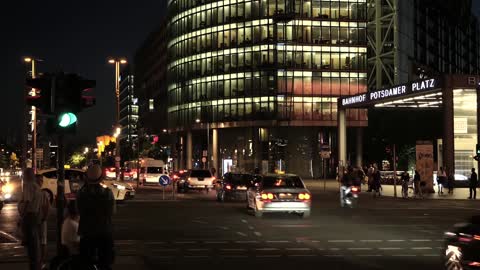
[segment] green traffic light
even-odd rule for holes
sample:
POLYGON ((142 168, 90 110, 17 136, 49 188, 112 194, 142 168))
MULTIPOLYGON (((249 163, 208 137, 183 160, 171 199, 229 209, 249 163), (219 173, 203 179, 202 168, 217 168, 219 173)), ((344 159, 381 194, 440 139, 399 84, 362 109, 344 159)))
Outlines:
POLYGON ((65 113, 60 115, 59 120, 58 126, 59 125, 61 127, 67 127, 73 124, 77 121, 77 118, 75 114, 68 112, 70 113, 65 113))

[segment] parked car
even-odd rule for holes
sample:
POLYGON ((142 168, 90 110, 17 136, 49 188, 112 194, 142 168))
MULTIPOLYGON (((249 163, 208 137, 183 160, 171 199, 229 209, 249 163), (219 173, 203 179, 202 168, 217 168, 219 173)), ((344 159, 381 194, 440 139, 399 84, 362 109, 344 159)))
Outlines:
POLYGON ((291 174, 268 174, 260 178, 262 179, 257 184, 247 190, 247 207, 253 210, 256 217, 262 217, 263 213, 272 212, 279 212, 298 213, 304 218, 309 217, 311 212, 311 194, 299 176, 291 174))
POLYGON ((217 195, 216 197, 218 201, 223 202, 227 200, 237 199, 240 200, 246 200, 247 189, 254 186, 257 178, 253 175, 249 174, 231 173, 226 173, 221 180, 217 182, 216 189, 217 195))
POLYGON ((442 269, 479 269, 480 265, 480 216, 472 216, 468 222, 455 225, 455 228, 445 233, 445 239, 442 256, 443 260, 442 269))
POLYGON ((187 185, 188 189, 190 189, 205 190, 205 188, 207 192, 214 187, 215 182, 215 178, 209 170, 191 170, 188 175, 187 180, 187 185))

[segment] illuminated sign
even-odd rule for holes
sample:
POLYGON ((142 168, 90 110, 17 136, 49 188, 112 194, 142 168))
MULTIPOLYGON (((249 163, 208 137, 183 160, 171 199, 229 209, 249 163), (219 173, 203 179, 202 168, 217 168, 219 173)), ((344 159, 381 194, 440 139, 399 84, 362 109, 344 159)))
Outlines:
POLYGON ((437 89, 441 87, 441 81, 437 78, 432 78, 426 79, 420 81, 416 81, 383 89, 371 91, 357 95, 345 97, 340 98, 340 105, 346 107, 355 107, 365 105, 369 105, 382 101, 398 98, 400 97, 405 98, 405 96, 412 95, 419 93, 433 90, 437 89))

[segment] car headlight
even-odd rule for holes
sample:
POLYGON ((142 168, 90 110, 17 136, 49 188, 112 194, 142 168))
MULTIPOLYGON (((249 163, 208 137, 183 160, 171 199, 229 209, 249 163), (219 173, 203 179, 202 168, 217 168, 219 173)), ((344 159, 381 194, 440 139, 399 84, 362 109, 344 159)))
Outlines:
POLYGON ((120 190, 124 190, 127 188, 125 186, 116 184, 116 185, 113 186, 120 190))
POLYGON ((13 191, 13 186, 10 184, 5 184, 4 186, 3 184, 2 191, 4 193, 12 193, 13 191))
POLYGON ((104 188, 108 188, 106 187, 108 186, 103 183, 99 184, 104 188))

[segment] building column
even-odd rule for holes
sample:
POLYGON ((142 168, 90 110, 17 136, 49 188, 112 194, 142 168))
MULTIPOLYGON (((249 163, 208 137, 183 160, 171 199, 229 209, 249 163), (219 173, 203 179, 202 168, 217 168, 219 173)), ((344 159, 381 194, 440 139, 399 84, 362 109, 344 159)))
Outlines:
POLYGON ((212 155, 211 160, 212 158, 212 165, 211 167, 215 168, 216 171, 219 172, 218 152, 218 130, 219 129, 215 128, 213 129, 212 130, 212 155))
POLYGON ((363 128, 360 128, 360 127, 356 129, 356 160, 355 165, 361 167, 362 167, 363 163, 363 128))
POLYGON ((179 141, 178 158, 178 169, 183 169, 185 168, 184 157, 184 137, 182 136, 180 136, 178 137, 179 141))
POLYGON ((454 174, 454 155, 454 112, 453 93, 453 89, 446 85, 443 90, 442 100, 443 106, 443 136, 442 140, 443 146, 443 164, 439 165, 440 166, 446 167, 446 172, 449 174, 454 174))
POLYGON ((337 117, 338 121, 338 151, 339 171, 339 175, 343 175, 343 171, 342 169, 346 166, 347 158, 347 137, 346 116, 346 110, 343 108, 338 107, 338 113, 337 117))
POLYGON ((193 154, 192 147, 192 133, 193 132, 189 131, 187 133, 186 158, 186 168, 188 169, 192 169, 193 166, 192 165, 193 154))

